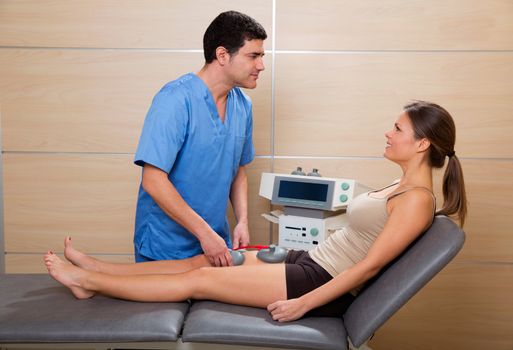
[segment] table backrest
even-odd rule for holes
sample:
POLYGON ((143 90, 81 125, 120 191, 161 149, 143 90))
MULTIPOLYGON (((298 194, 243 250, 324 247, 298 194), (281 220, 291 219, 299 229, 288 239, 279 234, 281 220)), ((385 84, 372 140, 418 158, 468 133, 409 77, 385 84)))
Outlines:
POLYGON ((455 257, 462 247, 465 239, 465 234, 452 220, 444 216, 437 216, 429 229, 424 233, 400 256, 390 264, 374 279, 369 284, 358 296, 343 316, 348 335, 354 346, 358 347, 370 338, 379 327, 385 322, 455 257))

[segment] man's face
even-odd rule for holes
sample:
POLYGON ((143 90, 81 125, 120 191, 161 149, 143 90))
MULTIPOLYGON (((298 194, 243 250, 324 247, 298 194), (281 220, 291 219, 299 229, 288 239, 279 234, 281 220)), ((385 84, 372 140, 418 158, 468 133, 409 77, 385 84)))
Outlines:
POLYGON ((243 46, 235 53, 231 55, 228 63, 226 66, 226 76, 231 80, 233 85, 245 88, 252 89, 256 87, 259 73, 265 69, 263 61, 264 51, 263 44, 263 40, 254 39, 252 40, 246 40, 243 46))

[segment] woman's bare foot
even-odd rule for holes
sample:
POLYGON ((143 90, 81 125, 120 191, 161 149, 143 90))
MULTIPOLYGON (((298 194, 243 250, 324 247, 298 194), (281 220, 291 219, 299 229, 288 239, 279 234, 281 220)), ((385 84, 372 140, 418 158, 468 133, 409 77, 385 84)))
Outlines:
POLYGON ((53 253, 49 252, 44 256, 44 261, 50 275, 56 280, 65 286, 69 288, 76 298, 83 299, 91 298, 95 293, 82 287, 81 286, 80 281, 85 273, 87 272, 76 266, 66 263, 53 253))
POLYGON ((64 254, 67 260, 73 264, 79 267, 83 268, 87 270, 91 270, 99 272, 100 271, 97 260, 75 249, 72 245, 71 241, 71 237, 67 236, 64 241, 64 254))

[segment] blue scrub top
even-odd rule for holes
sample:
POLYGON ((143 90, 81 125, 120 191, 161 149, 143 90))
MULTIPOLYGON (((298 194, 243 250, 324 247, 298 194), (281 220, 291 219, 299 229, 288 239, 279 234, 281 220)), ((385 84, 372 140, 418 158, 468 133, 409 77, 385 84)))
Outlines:
MULTIPOLYGON (((252 106, 250 98, 238 88, 231 89, 228 95, 224 124, 220 119, 212 95, 203 81, 193 73, 189 73, 165 85, 155 96, 145 120, 134 163, 143 167, 146 162, 168 173, 169 179, 186 202, 197 213, 226 241, 227 245, 231 248, 230 230, 226 216, 226 212, 231 186, 240 166, 250 163, 254 157, 254 149, 252 139, 252 106)), ((136 216, 134 243, 136 254, 155 260, 172 259, 181 259, 194 256, 203 252, 197 238, 167 216, 140 185, 136 216)))

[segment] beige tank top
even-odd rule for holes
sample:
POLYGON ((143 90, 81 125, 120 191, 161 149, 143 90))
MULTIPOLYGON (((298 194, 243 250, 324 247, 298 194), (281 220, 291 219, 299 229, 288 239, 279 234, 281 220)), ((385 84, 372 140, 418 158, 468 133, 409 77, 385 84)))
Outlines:
MULTIPOLYGON (((387 207, 387 201, 413 188, 422 188, 429 192, 433 197, 435 204, 435 197, 429 189, 422 187, 414 187, 403 189, 402 191, 380 198, 373 197, 369 194, 381 191, 397 184, 394 183, 390 185, 378 190, 361 194, 355 198, 347 209, 348 225, 330 235, 327 240, 317 247, 309 252, 310 257, 330 274, 334 277, 363 259, 381 231, 382 231, 388 218, 387 207)), ((350 291, 353 295, 357 294, 362 286, 360 286, 350 291)))

